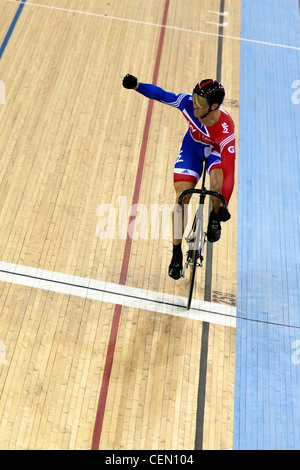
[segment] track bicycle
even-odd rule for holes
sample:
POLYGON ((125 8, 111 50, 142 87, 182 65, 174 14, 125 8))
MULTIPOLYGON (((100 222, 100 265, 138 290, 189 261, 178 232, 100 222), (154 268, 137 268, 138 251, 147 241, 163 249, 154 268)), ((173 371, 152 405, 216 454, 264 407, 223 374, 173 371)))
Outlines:
POLYGON ((199 194, 200 198, 193 221, 192 225, 185 239, 187 244, 187 250, 185 263, 183 267, 183 277, 185 277, 188 269, 189 269, 189 285, 187 301, 187 309, 190 310, 195 281, 196 269, 198 267, 202 267, 204 258, 204 247, 207 240, 206 232, 204 230, 204 203, 207 196, 214 196, 219 198, 224 207, 227 208, 226 200, 220 193, 205 189, 205 181, 207 166, 207 159, 205 162, 202 180, 202 184, 201 189, 190 189, 183 191, 180 195, 178 202, 179 207, 178 211, 182 210, 182 203, 185 196, 189 194, 199 194))

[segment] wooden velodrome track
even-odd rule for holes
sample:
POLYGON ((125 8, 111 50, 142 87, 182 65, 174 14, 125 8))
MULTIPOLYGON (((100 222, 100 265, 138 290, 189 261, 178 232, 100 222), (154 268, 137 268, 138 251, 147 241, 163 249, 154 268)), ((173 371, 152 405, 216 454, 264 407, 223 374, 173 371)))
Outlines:
MULTIPOLYGON (((0 449, 232 449, 235 352, 235 322, 237 235, 237 183, 230 203, 231 221, 223 225, 222 238, 207 254, 204 267, 198 272, 195 308, 187 313, 182 302, 187 292, 186 280, 174 281, 166 275, 171 253, 171 237, 153 236, 150 217, 145 228, 141 215, 129 220, 131 205, 138 204, 150 212, 151 204, 174 204, 172 171, 187 124, 178 110, 148 100, 136 93, 122 88, 122 77, 129 72, 137 75, 142 82, 156 83, 168 91, 189 93, 200 79, 219 76, 226 89, 225 107, 233 117, 238 135, 239 113, 239 41, 229 37, 240 37, 240 0, 197 0, 189 3, 178 0, 109 0, 32 0, 26 3, 11 33, 0 61, 0 79, 6 90, 5 101, 0 106, 1 207, 0 240, 1 251, 0 316, 0 336, 3 360, 0 366, 0 449), (102 232, 105 208, 113 214, 104 237, 102 232), (135 237, 127 236, 128 222, 135 231, 135 237)), ((0 44, 4 40, 21 3, 15 1, 0 0, 0 44)))

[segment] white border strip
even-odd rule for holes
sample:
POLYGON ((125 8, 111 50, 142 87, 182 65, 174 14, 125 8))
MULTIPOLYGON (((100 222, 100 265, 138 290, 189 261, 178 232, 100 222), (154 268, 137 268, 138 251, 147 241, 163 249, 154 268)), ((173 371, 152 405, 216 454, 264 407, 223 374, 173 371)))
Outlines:
MULTIPOLYGON (((268 42, 250 39, 215 33, 205 32, 206 31, 195 30, 173 26, 164 25, 148 22, 141 21, 127 18, 124 18, 95 13, 87 12, 79 10, 63 8, 54 6, 35 3, 31 3, 26 1, 26 6, 31 6, 49 9, 53 10, 79 14, 103 18, 114 20, 140 24, 156 27, 170 29, 175 31, 179 31, 192 33, 213 36, 221 37, 229 39, 253 43, 258 44, 290 49, 300 51, 300 47, 268 42)), ((15 3, 19 3, 19 0, 5 0, 8 2, 15 3)))
POLYGON ((212 323, 235 328, 236 326, 236 308, 220 304, 197 300, 193 300, 192 307, 188 312, 186 309, 186 298, 112 283, 76 276, 0 261, 0 281, 74 296, 140 309, 201 321, 212 323))

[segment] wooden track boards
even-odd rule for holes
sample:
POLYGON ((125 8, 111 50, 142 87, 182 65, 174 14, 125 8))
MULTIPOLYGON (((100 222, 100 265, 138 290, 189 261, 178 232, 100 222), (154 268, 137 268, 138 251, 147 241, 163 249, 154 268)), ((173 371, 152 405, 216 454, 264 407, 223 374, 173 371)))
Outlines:
MULTIPOLYGON (((132 201, 148 106, 146 98, 122 88, 122 77, 128 72, 136 74, 142 82, 151 82, 156 60, 165 2, 124 2, 57 0, 50 2, 43 0, 26 4, 0 62, 0 78, 7 86, 6 104, 0 106, 1 204, 0 225, 1 261, 119 284, 126 242, 117 223, 115 238, 100 239, 98 230, 101 203, 115 208, 118 221, 121 216, 119 197, 126 198, 128 211, 132 201)), ((106 366, 115 309, 114 304, 7 282, 0 283, 0 340, 5 344, 6 362, 0 366, 0 449, 91 449, 103 376, 106 366)), ((123 306, 120 317, 99 442, 99 449, 194 449, 195 441, 202 331, 203 322, 140 309, 123 306)), ((217 65, 218 29, 219 15, 208 10, 219 12, 219 0, 184 3, 172 0, 169 7, 157 83, 168 91, 189 92, 198 80, 215 75, 217 65)), ((232 449, 235 346, 235 328, 210 323, 207 357, 203 449, 232 449)), ((138 202, 148 209, 153 203, 173 205, 172 170, 187 124, 177 110, 154 103, 138 202)), ((186 281, 175 283, 167 276, 171 245, 169 238, 156 239, 149 234, 142 239, 141 223, 136 221, 136 236, 131 246, 125 285, 178 296, 186 296, 186 281)), ((214 247, 212 268, 211 301, 235 306, 236 277, 237 185, 231 201, 232 220, 223 227, 222 240, 214 247)), ((225 106, 235 121, 238 135, 239 41, 223 38, 222 78, 227 94, 225 106)), ((226 35, 239 36, 240 6, 238 0, 224 3, 228 13, 226 35)), ((18 3, 0 0, 1 42, 18 7, 18 3)), ((203 300, 205 270, 198 275, 196 297, 203 300)))

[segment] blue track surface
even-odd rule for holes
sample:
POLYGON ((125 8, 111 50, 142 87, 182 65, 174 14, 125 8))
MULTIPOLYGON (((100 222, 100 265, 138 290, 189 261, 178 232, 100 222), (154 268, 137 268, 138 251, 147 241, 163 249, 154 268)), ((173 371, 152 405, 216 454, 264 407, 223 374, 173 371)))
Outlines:
POLYGON ((299 206, 300 192, 300 20, 298 0, 242 0, 241 37, 280 45, 293 46, 299 49, 241 41, 239 148, 238 274, 238 316, 237 329, 234 449, 300 449, 300 210, 299 206))

